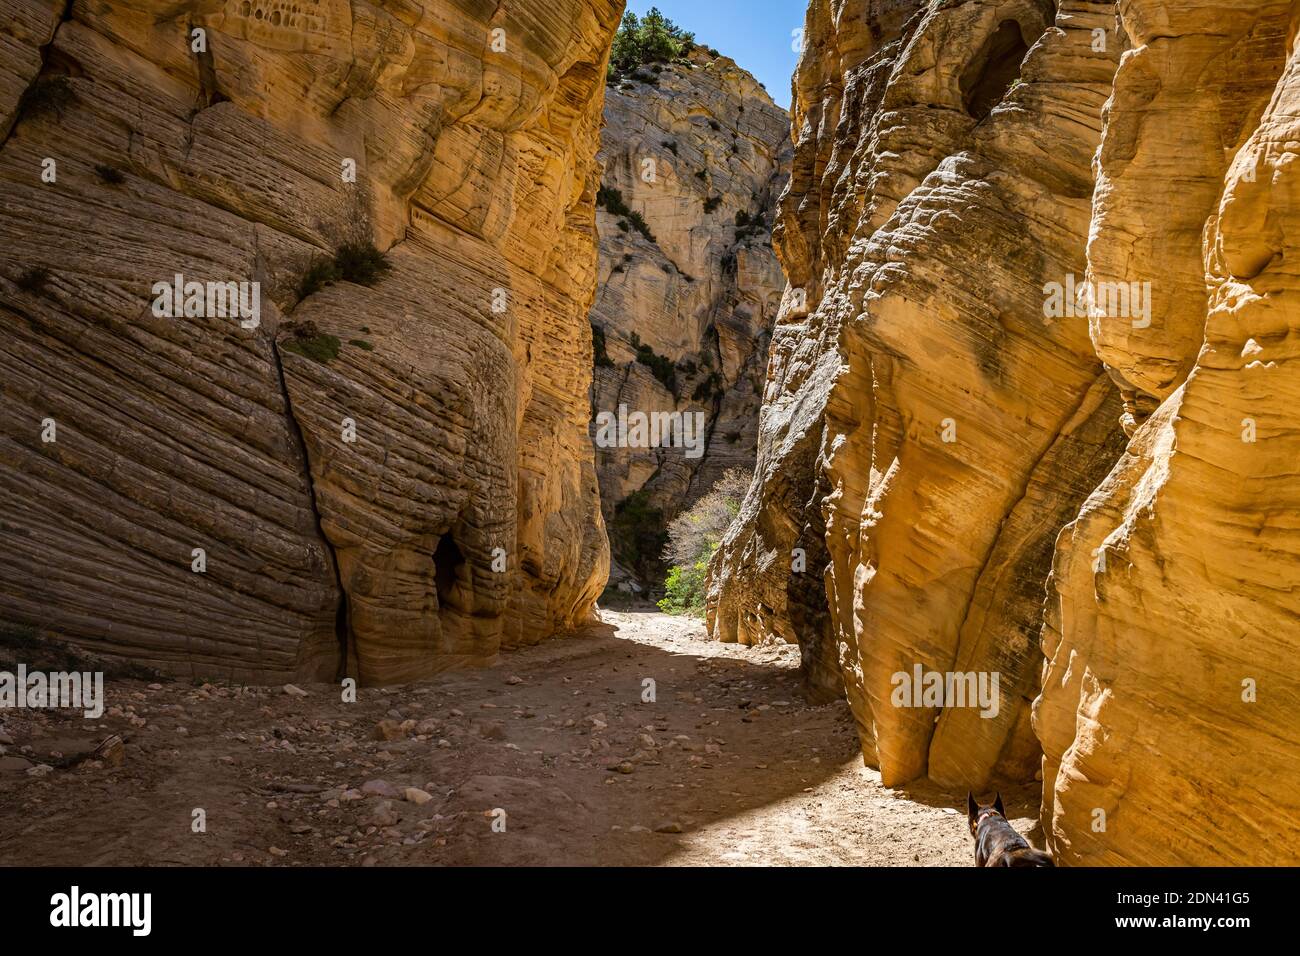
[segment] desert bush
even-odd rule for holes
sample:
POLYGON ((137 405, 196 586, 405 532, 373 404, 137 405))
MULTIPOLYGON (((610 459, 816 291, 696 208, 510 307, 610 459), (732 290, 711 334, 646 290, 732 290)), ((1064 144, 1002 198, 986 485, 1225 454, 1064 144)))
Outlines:
POLYGON ((633 332, 629 339, 629 343, 635 351, 638 362, 648 367, 657 380, 669 391, 676 394, 677 385, 675 364, 672 360, 655 352, 652 347, 641 342, 637 333, 633 332))
POLYGON ((631 211, 628 215, 628 219, 634 228, 650 241, 655 242, 655 238, 641 214, 635 211, 631 211))
MULTIPOLYGON (((692 400, 698 402, 713 398, 720 397, 724 392, 722 376, 716 371, 712 371, 707 377, 698 383, 692 394, 692 400)), ((707 352, 704 357, 708 357, 707 352)))
POLYGON ((665 581, 665 597, 657 602, 658 607, 663 611, 670 614, 684 614, 701 617, 705 609, 707 562, 702 560, 688 567, 672 566, 665 581))
POLYGON ((298 292, 300 298, 305 298, 313 294, 331 282, 336 281, 339 277, 337 269, 332 260, 322 258, 313 261, 300 281, 298 292))
POLYGON ((358 241, 344 244, 336 250, 334 263, 341 279, 361 285, 370 286, 378 281, 392 269, 385 256, 370 241, 358 241))
POLYGON ((381 252, 370 241, 355 241, 339 246, 332 258, 321 257, 311 263, 299 283, 299 298, 305 298, 332 282, 347 281, 366 286, 372 286, 392 269, 385 254, 381 252))
POLYGON ((338 357, 342 343, 338 337, 321 332, 314 322, 306 321, 292 325, 288 329, 290 336, 280 344, 286 350, 303 356, 324 365, 338 357))
POLYGON ((30 117, 35 117, 54 112, 61 120, 64 109, 71 105, 75 96, 71 80, 65 76, 56 76, 40 80, 28 88, 23 94, 18 105, 18 114, 30 117))
POLYGON ((628 222, 650 241, 654 243, 655 239, 642 215, 628 207, 620 192, 617 188, 601 185, 598 190, 596 198, 596 203, 598 207, 604 208, 613 215, 622 217, 619 226, 624 232, 628 231, 628 222))
POLYGON ((708 564, 732 521, 738 512, 753 475, 743 469, 731 469, 726 472, 705 495, 669 523, 663 557, 671 565, 665 584, 665 597, 659 603, 660 609, 668 613, 700 614, 705 604, 705 582, 708 564))

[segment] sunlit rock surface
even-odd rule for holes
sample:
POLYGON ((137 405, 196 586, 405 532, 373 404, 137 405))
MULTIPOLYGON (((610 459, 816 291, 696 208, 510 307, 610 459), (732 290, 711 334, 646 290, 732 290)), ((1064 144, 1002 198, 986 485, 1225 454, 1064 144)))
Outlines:
POLYGON ((812 4, 796 86, 794 171, 774 240, 791 282, 774 336, 760 435, 758 479, 712 570, 711 622, 722 639, 752 640, 770 631, 800 640, 812 687, 827 693, 842 679, 869 759, 889 784, 928 775, 945 784, 980 787, 994 779, 1031 776, 1038 756, 1027 707, 1037 690, 1042 596, 1054 538, 1120 452, 1118 396, 1093 353, 1086 322, 1045 316, 1043 286, 1084 272, 1092 155, 1100 139, 1101 111, 1122 44, 1107 5, 1000 4, 812 4), (897 705, 895 677, 919 666, 924 672, 998 674, 998 707, 897 705))
POLYGON ((1044 830, 1057 859, 1073 864, 1294 865, 1300 861, 1300 691, 1294 665, 1300 650, 1300 356, 1300 287, 1292 242, 1300 235, 1300 182, 1291 159, 1300 131, 1300 61, 1295 48, 1295 7, 1286 3, 1172 4, 1144 1, 1119 4, 1134 47, 1116 76, 1101 154, 1088 266, 1099 278, 1151 283, 1153 307, 1149 328, 1101 316, 1092 323, 1098 353, 1131 397, 1125 425, 1135 433, 1124 455, 1059 539, 1042 643, 1047 665, 1034 721, 1044 749, 1044 830))
POLYGON ((772 632, 800 642, 811 686, 828 695, 842 679, 869 759, 890 783, 927 775, 944 784, 981 789, 1003 778, 1026 780, 1042 770, 1046 843, 1062 864, 1256 864, 1297 862, 1300 691, 1291 668, 1300 638, 1296 411, 1294 270, 1287 265, 1296 190, 1290 179, 1298 91, 1292 4, 1174 4, 1140 0, 1118 4, 812 4, 796 87, 794 169, 774 238, 790 281, 774 335, 759 438, 759 476, 711 571, 710 623, 722 639, 753 640, 772 632), (897 706, 895 678, 919 665, 925 673, 998 675, 997 715, 946 698, 935 706, 897 706))

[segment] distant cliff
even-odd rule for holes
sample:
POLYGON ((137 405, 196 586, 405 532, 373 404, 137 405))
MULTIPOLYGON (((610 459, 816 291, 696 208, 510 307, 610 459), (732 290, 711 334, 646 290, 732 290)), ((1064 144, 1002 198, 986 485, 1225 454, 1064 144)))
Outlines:
POLYGON ((595 451, 603 509, 616 561, 615 581, 630 574, 653 584, 665 522, 708 489, 730 467, 752 468, 768 342, 785 280, 769 245, 776 200, 788 176, 791 153, 788 117, 751 76, 729 59, 697 46, 680 62, 648 64, 614 78, 607 92, 600 156, 604 171, 598 213, 601 281, 590 319, 596 344, 592 412, 700 412, 704 426, 697 458, 681 448, 602 447, 599 440, 595 451))

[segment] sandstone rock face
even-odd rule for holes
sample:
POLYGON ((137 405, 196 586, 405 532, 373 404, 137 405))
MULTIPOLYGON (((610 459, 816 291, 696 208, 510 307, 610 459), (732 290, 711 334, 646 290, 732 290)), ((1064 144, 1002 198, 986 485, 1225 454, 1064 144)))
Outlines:
POLYGON ((1300 189, 1292 172, 1300 78, 1295 5, 1284 3, 1187 4, 1132 0, 1111 6, 813 2, 797 81, 795 165, 773 239, 790 281, 774 333, 754 485, 711 570, 710 624, 720 638, 746 640, 769 631, 800 641, 811 684, 826 693, 842 680, 870 760, 888 783, 923 775, 976 790, 1002 777, 1025 779, 1042 766, 1046 841, 1062 864, 1296 864, 1300 691, 1291 666, 1300 641, 1297 434, 1295 270, 1286 264, 1300 189), (954 701, 893 700, 894 675, 921 672, 998 674, 1001 686, 996 716, 954 701))
POLYGON ((1118 5, 1134 48, 1117 73, 1101 151, 1089 249, 1089 270, 1097 279, 1151 283, 1150 326, 1100 315, 1091 322, 1096 350, 1126 394, 1131 443, 1058 542, 1042 643, 1047 663, 1034 723, 1044 749, 1044 830, 1057 859, 1073 864, 1294 865, 1300 861, 1300 689, 1293 666, 1300 648, 1300 436, 1295 425, 1300 396, 1300 282, 1290 261, 1300 228, 1300 184, 1290 155, 1299 136, 1300 72, 1294 4, 1244 3, 1209 6, 1141 0, 1118 5))
MULTIPOLYGON (((792 155, 788 117, 749 74, 730 60, 696 48, 683 63, 646 65, 613 85, 607 91, 600 157, 605 188, 619 197, 597 212, 600 240, 600 283, 590 320, 608 358, 597 356, 592 397, 593 418, 603 411, 702 413, 704 446, 696 456, 679 447, 595 447, 602 506, 607 521, 633 493, 668 519, 704 492, 730 467, 752 468, 768 340, 785 282, 770 245, 770 228, 792 155), (637 358, 637 343, 666 360, 671 378, 637 358), (643 218, 649 237, 611 206, 620 202, 643 218)), ((637 542, 615 541, 619 545, 635 549, 637 542)))
POLYGON ((369 683, 409 679, 456 663, 490 661, 501 646, 537 640, 584 618, 604 583, 608 560, 587 428, 591 351, 586 315, 596 286, 594 203, 604 64, 621 5, 608 0, 527 0, 506 5, 373 3, 69 4, 6 0, 0 5, 0 172, 6 198, 1 230, 0 619, 181 673, 272 680, 288 675, 334 675, 344 646, 353 672, 369 683), (173 318, 154 314, 154 284, 179 274, 188 282, 260 282, 258 322, 207 313, 173 318), (391 270, 370 287, 343 280, 298 295, 311 264, 349 241, 384 250, 391 270))
POLYGON ((800 640, 812 685, 827 691, 841 678, 868 755, 888 784, 928 775, 945 784, 980 787, 992 779, 1030 775, 1038 757, 1027 706, 1037 690, 1038 628, 1053 539, 1120 452, 1118 397, 1093 353, 1086 323, 1045 316, 1043 286, 1083 272, 1092 156, 1100 138, 1101 113, 1120 48, 1109 9, 1101 4, 976 3, 927 5, 902 2, 868 5, 822 2, 811 5, 796 86, 796 160, 774 241, 791 282, 776 329, 761 428, 758 479, 712 570, 711 624, 722 639, 748 639, 767 630, 800 640), (897 675, 911 676, 920 673, 998 675, 997 708, 896 699, 897 675))

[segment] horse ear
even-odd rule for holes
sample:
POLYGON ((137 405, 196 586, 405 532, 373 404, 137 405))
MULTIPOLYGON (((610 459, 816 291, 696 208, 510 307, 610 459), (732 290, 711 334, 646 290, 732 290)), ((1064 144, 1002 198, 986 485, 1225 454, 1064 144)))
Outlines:
POLYGON ((1004 817, 1006 816, 1000 795, 998 792, 995 799, 994 807, 997 812, 1004 817))
POLYGON ((968 821, 973 826, 978 816, 978 805, 972 793, 968 790, 968 802, 967 806, 968 812, 968 821))

